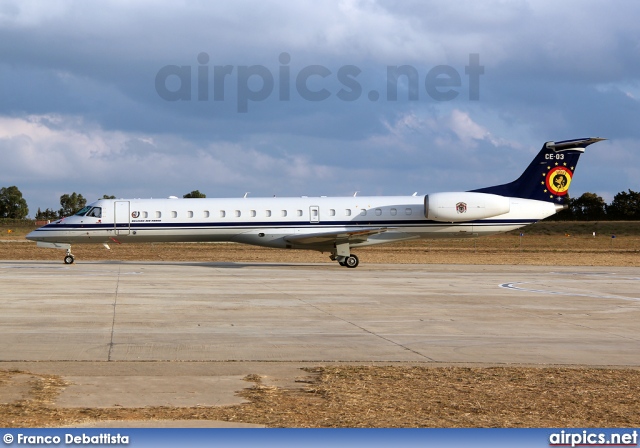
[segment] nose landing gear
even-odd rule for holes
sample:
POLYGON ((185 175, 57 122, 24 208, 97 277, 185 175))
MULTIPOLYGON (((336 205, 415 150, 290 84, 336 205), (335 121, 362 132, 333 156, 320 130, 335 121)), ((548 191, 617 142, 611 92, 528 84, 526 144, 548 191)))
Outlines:
POLYGON ((74 256, 71 253, 70 247, 67 251, 66 255, 64 258, 64 263, 67 264, 73 264, 75 260, 74 256))

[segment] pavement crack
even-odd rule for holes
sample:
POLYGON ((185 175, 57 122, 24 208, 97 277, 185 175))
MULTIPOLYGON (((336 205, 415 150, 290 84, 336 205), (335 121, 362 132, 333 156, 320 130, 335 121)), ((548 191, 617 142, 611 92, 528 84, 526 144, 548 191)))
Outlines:
POLYGON ((323 309, 320 307, 292 294, 285 291, 281 291, 269 285, 264 285, 279 293, 297 300, 305 305, 333 318, 339 320, 359 329, 364 332, 381 339, 385 341, 410 352, 431 362, 435 362, 437 361, 419 352, 404 345, 374 332, 356 323, 341 317, 323 309))
POLYGON ((419 356, 431 362, 437 362, 433 359, 417 351, 397 342, 390 339, 365 328, 362 326, 350 321, 330 313, 320 308, 301 299, 297 299, 303 303, 316 309, 334 318, 338 319, 355 327, 365 332, 381 339, 419 356))
POLYGON ((108 355, 107 361, 112 361, 112 355, 114 344, 114 333, 116 316, 116 312, 118 296, 120 278, 121 270, 121 266, 119 266, 118 270, 116 286, 114 294, 113 308, 111 329, 109 346, 108 355))

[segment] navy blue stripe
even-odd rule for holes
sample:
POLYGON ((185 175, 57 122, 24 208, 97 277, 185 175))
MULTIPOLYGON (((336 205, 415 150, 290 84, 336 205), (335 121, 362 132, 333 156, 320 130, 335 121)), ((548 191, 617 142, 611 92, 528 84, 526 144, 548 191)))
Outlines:
MULTIPOLYGON (((240 222, 214 222, 210 223, 202 222, 186 223, 182 222, 176 223, 131 223, 129 227, 133 230, 169 229, 191 229, 214 228, 236 228, 240 229, 293 227, 297 228, 340 227, 377 227, 384 226, 395 227, 450 226, 468 226, 472 225, 489 226, 526 225, 537 221, 529 219, 490 220, 486 219, 456 223, 451 223, 426 220, 422 221, 410 220, 396 221, 390 220, 370 222, 342 221, 311 223, 307 221, 297 222, 258 222, 254 223, 240 222)), ((44 231, 59 230, 103 230, 114 229, 114 223, 108 224, 51 224, 35 229, 44 231)), ((117 229, 128 229, 128 223, 115 225, 117 229)))

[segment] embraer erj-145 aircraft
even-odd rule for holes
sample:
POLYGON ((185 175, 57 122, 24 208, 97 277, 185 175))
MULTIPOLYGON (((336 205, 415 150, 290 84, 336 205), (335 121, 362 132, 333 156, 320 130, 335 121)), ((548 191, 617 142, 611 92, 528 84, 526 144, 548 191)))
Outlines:
POLYGON ((507 232, 538 221, 562 210, 579 157, 589 145, 605 139, 587 138, 546 143, 522 175, 512 183, 462 192, 442 192, 419 196, 325 197, 269 198, 179 199, 174 197, 166 199, 103 199, 93 202, 74 215, 52 222, 29 233, 26 239, 38 241, 38 246, 66 249, 65 263, 72 264, 71 243, 106 243, 179 242, 235 242, 277 248, 314 250, 330 253, 330 258, 349 268, 356 268, 360 262, 351 250, 356 247, 422 238, 464 238, 507 232))

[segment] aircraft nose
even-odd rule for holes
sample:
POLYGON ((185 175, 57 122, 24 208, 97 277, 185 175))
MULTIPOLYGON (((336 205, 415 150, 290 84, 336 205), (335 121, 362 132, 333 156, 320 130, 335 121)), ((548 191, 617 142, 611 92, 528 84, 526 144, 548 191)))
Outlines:
POLYGON ((46 238, 42 235, 42 232, 38 232, 34 230, 33 232, 30 232, 24 237, 30 241, 45 241, 46 238))

